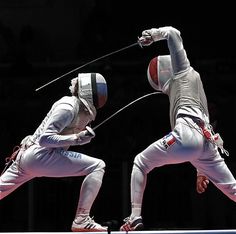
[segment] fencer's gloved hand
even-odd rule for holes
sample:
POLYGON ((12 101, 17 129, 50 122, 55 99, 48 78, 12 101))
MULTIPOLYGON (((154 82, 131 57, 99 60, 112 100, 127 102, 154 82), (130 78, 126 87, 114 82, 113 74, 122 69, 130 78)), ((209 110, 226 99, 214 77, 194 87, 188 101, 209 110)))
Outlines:
POLYGON ((86 129, 82 131, 77 134, 77 144, 79 145, 83 145, 88 143, 92 140, 91 139, 95 137, 95 133, 92 128, 91 128, 88 126, 86 126, 86 129))
POLYGON ((142 35, 139 39, 138 37, 138 42, 140 45, 141 46, 147 46, 151 45, 154 41, 150 32, 150 30, 146 30, 142 32, 142 35))
POLYGON ((197 175, 196 188, 197 192, 200 194, 204 192, 206 191, 204 190, 206 190, 209 183, 209 181, 205 176, 201 175, 197 175))
MULTIPOLYGON (((148 46, 152 44, 152 43, 157 41, 162 40, 166 37, 166 33, 168 32, 165 32, 165 29, 163 32, 162 28, 150 28, 152 29, 145 30, 142 32, 142 36, 138 39, 138 43, 142 46, 148 46)), ((166 27, 167 29, 169 28, 167 27, 166 27)))

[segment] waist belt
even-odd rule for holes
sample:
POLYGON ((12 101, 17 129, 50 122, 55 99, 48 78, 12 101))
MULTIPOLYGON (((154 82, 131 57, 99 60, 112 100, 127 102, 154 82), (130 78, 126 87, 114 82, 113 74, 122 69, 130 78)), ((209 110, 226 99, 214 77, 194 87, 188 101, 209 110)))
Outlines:
POLYGON ((222 138, 221 137, 219 133, 214 133, 214 132, 211 125, 208 123, 206 123, 201 119, 197 117, 192 116, 183 114, 180 114, 176 117, 178 118, 182 118, 190 125, 188 126, 192 126, 192 128, 195 128, 192 124, 185 119, 185 117, 188 117, 192 119, 200 128, 202 132, 202 135, 209 141, 214 144, 219 148, 220 148, 222 154, 229 156, 229 152, 228 151, 224 149, 223 144, 224 143, 222 138))

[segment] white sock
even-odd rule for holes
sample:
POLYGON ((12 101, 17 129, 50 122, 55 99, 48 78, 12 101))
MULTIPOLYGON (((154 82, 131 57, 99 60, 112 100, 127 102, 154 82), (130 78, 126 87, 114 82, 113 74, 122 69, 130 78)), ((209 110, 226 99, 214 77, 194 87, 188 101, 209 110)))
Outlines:
POLYGON ((132 204, 132 207, 131 218, 136 217, 142 216, 141 215, 141 205, 139 204, 132 204))
POLYGON ((77 213, 75 219, 76 222, 78 223, 85 219, 89 216, 89 215, 88 211, 87 213, 77 213))

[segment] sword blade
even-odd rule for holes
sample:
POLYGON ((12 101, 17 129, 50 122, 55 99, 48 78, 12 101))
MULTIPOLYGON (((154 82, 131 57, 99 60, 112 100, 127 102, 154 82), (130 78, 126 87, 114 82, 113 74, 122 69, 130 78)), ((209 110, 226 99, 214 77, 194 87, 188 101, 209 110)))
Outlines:
POLYGON ((41 86, 34 90, 37 91, 38 91, 51 84, 68 75, 88 65, 104 58, 120 52, 127 49, 135 46, 138 45, 140 46, 139 42, 135 42, 135 43, 129 45, 122 48, 109 53, 99 57, 84 64, 58 77, 45 84, 41 86))

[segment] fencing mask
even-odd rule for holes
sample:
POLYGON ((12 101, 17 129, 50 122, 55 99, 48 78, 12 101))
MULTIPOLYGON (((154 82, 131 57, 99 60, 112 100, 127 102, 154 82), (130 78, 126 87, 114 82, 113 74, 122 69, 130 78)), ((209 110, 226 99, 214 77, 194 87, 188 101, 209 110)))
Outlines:
POLYGON ((155 90, 162 91, 163 93, 167 93, 170 79, 173 75, 173 71, 171 63, 171 59, 170 55, 162 55, 164 56, 159 56, 152 59, 149 64, 148 66, 147 73, 148 80, 150 84, 155 90))
POLYGON ((70 90, 73 95, 77 95, 82 102, 86 101, 94 105, 95 108, 98 109, 100 108, 106 103, 107 99, 107 86, 105 78, 100 74, 98 73, 79 73, 77 78, 72 79, 71 84, 69 88, 70 90))

